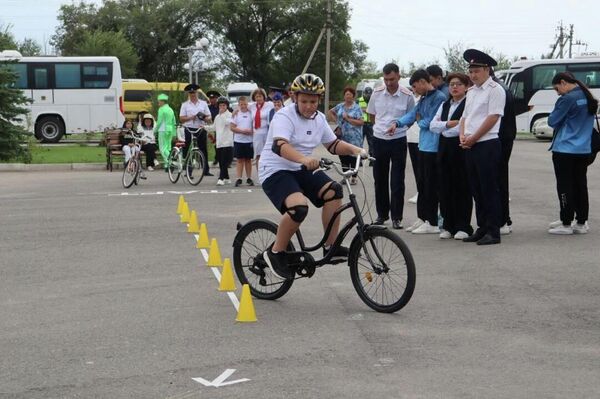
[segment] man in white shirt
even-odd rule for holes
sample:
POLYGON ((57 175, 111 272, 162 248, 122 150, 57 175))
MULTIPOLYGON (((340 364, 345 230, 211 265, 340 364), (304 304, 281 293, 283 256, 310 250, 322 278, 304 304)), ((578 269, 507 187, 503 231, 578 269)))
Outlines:
POLYGON ((391 214, 393 229, 402 229, 402 224, 405 187, 405 173, 407 149, 406 132, 409 127, 400 127, 388 133, 388 129, 394 122, 412 109, 415 105, 412 93, 407 89, 399 85, 400 74, 397 64, 390 63, 384 66, 383 71, 385 85, 374 90, 366 110, 374 122, 373 129, 373 142, 375 162, 373 168, 377 216, 375 224, 383 225, 391 214), (390 163, 391 165, 391 178, 390 175, 390 163))
POLYGON ((504 111, 506 95, 502 86, 495 82, 490 75, 490 68, 498 64, 493 58, 479 50, 469 49, 464 52, 463 56, 469 64, 469 76, 474 84, 467 92, 464 112, 460 122, 460 144, 462 148, 467 149, 465 156, 470 185, 475 202, 478 228, 472 235, 464 239, 465 242, 475 242, 479 245, 500 244, 501 201, 498 182, 501 154, 501 144, 498 136, 500 124, 504 111))
POLYGON ((193 83, 185 86, 184 91, 188 93, 189 100, 181 104, 180 114, 179 118, 184 127, 185 139, 185 145, 183 148, 183 155, 187 157, 187 152, 192 140, 192 134, 196 136, 198 142, 198 146, 204 155, 205 160, 204 167, 204 176, 213 176, 209 171, 207 147, 207 132, 204 128, 206 123, 211 123, 211 114, 208 105, 205 101, 199 99, 197 92, 199 86, 193 83))

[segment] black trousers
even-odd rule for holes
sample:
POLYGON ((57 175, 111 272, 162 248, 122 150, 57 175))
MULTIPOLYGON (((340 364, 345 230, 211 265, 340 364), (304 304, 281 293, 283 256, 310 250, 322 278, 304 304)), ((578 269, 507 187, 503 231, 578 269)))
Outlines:
POLYGON ((500 226, 507 225, 512 225, 512 220, 510 219, 509 196, 509 162, 513 147, 514 139, 500 139, 501 145, 501 159, 499 177, 499 187, 501 195, 501 208, 502 212, 500 222, 500 226))
POLYGON ((223 180, 224 179, 229 179, 229 174, 228 169, 232 161, 233 157, 233 147, 222 147, 218 148, 219 152, 216 152, 220 170, 219 175, 219 179, 223 180))
POLYGON ((205 159, 204 168, 204 174, 209 173, 209 166, 207 148, 207 131, 204 129, 200 129, 197 133, 193 133, 187 128, 184 129, 185 139, 185 145, 183 148, 183 155, 185 159, 189 148, 192 142, 192 134, 196 135, 198 147, 203 154, 205 159))
POLYGON ((406 137, 390 140, 385 140, 373 137, 375 163, 373 169, 375 188, 376 209, 378 217, 387 220, 390 214, 393 220, 402 220, 405 189, 405 182, 404 184, 407 150, 406 137))
MULTIPOLYGON (((352 169, 355 167, 356 163, 356 156, 348 155, 339 155, 340 162, 344 171, 347 170, 352 169)), ((357 177, 357 173, 352 176, 357 177)))
POLYGON ((419 154, 418 143, 409 143, 411 142, 407 143, 412 167, 415 180, 416 184, 419 180, 419 154))
POLYGON ((440 211, 443 218, 443 229, 454 235, 459 231, 463 231, 470 235, 474 232, 471 225, 472 207, 472 198, 468 180, 465 162, 465 151, 459 145, 459 137, 448 137, 440 136, 437 161, 440 179, 439 190, 440 211))
POLYGON ((417 214, 420 219, 428 222, 432 226, 438 226, 438 176, 437 153, 433 152, 429 152, 419 151, 419 170, 417 184, 419 194, 417 201, 417 214))
POLYGON ((465 150, 465 157, 471 192, 475 201, 476 213, 478 228, 479 232, 489 234, 496 238, 499 238, 499 232, 501 216, 501 207, 500 192, 498 182, 498 176, 500 167, 501 155, 501 147, 499 139, 494 139, 476 143, 470 150, 465 150))
POLYGON ((146 156, 146 167, 152 166, 153 168, 154 164, 154 161, 156 158, 157 145, 153 143, 146 143, 141 146, 141 150, 145 152, 146 156))
POLYGON ((363 134, 363 138, 366 138, 368 146, 368 152, 370 156, 374 157, 373 140, 373 126, 371 123, 365 122, 363 125, 362 130, 363 134))
POLYGON ((571 154, 554 152, 552 157, 556 179, 557 187, 557 191, 560 207, 560 218, 564 225, 570 225, 576 216, 577 223, 583 224, 588 220, 589 210, 589 204, 587 184, 587 169, 589 161, 589 154, 582 155, 578 154, 571 154))

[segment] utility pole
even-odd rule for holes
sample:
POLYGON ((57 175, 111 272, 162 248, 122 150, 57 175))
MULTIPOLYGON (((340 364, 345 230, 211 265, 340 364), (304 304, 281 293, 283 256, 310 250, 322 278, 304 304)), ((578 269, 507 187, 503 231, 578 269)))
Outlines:
POLYGON ((570 24, 570 30, 568 39, 569 43, 569 59, 572 58, 572 51, 573 39, 573 35, 574 25, 572 24, 570 24))
POLYGON ((559 47, 559 57, 557 57, 561 59, 563 58, 564 42, 563 37, 564 39, 564 30, 562 22, 562 20, 559 27, 559 35, 558 39, 559 47))
POLYGON ((330 77, 331 39, 331 0, 327 0, 327 17, 326 48, 326 52, 325 75, 325 103, 324 112, 327 113, 329 106, 329 99, 330 77))

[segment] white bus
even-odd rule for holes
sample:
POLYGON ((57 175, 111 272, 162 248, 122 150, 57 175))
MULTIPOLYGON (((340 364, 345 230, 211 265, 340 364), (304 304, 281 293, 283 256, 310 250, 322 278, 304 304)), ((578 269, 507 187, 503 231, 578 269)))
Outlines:
POLYGON ((258 88, 257 84, 253 82, 236 82, 230 83, 227 87, 227 96, 230 102, 230 106, 234 109, 236 109, 238 104, 238 99, 243 96, 248 98, 248 102, 251 102, 250 96, 253 91, 258 88))
POLYGON ((43 142, 57 142, 66 134, 104 131, 105 128, 121 127, 124 121, 122 97, 122 84, 120 64, 116 57, 56 57, 52 56, 34 57, 22 57, 18 52, 9 50, 0 53, 0 61, 13 61, 6 64, 16 72, 18 77, 15 87, 21 89, 32 102, 27 107, 30 112, 24 118, 24 126, 43 142))
POLYGON ((551 112, 558 97, 552 86, 552 79, 558 73, 568 71, 588 86, 595 97, 600 98, 600 57, 587 56, 570 59, 518 60, 506 72, 503 79, 511 91, 514 97, 517 123, 517 130, 531 132, 533 126, 537 121, 547 117, 551 112))

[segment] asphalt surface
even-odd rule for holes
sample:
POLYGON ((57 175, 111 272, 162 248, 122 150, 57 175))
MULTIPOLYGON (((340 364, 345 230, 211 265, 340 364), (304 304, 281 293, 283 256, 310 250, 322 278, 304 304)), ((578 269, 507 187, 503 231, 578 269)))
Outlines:
MULTIPOLYGON (((297 281, 287 295, 276 301, 254 301, 258 323, 235 323, 236 312, 227 295, 217 291, 217 281, 175 212, 180 191, 207 225, 210 237, 218 238, 222 257, 229 257, 236 224, 256 217, 277 218, 277 214, 259 187, 217 188, 210 176, 196 188, 181 182, 172 186, 163 172, 153 172, 139 187, 123 190, 118 171, 0 172, 0 398, 542 398, 594 398, 600 391, 600 285, 599 248, 600 170, 596 163, 588 173, 591 206, 590 234, 582 236, 550 236, 546 224, 557 219, 558 211, 551 160, 547 143, 517 141, 511 164, 513 233, 496 246, 482 248, 460 242, 398 232, 410 247, 417 265, 417 286, 411 302, 397 314, 378 314, 362 303, 353 288, 344 264, 321 268, 313 278, 297 281), (215 379, 227 369, 237 369, 226 381, 250 380, 220 387, 205 386, 191 378, 215 379)), ((312 209, 303 229, 307 238, 316 240, 321 231, 319 213, 312 209)), ((405 205, 405 226, 415 221, 415 205, 405 205)), ((372 171, 366 167, 367 197, 372 201, 372 171)), ((407 165, 407 199, 416 189, 407 165)))

